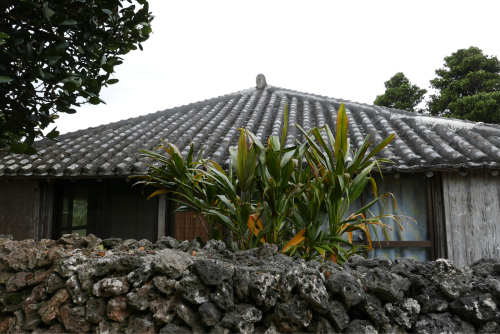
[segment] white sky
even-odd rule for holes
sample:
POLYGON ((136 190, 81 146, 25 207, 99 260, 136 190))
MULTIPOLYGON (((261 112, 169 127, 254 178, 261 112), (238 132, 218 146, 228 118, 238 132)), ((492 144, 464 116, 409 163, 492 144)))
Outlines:
POLYGON ((402 71, 413 83, 429 90, 429 81, 435 77, 434 71, 443 66, 443 58, 461 48, 477 46, 488 55, 500 56, 498 17, 500 1, 323 1, 188 1, 150 0, 150 9, 156 17, 152 26, 154 34, 143 44, 144 51, 134 51, 125 56, 124 64, 117 66, 115 76, 121 82, 102 90, 101 97, 108 105, 80 107, 76 115, 63 115, 55 122, 59 130, 64 133, 154 112, 210 98, 255 86, 255 78, 258 73, 265 74, 268 84, 300 91, 372 104, 375 97, 385 91, 383 83, 397 72, 402 71))

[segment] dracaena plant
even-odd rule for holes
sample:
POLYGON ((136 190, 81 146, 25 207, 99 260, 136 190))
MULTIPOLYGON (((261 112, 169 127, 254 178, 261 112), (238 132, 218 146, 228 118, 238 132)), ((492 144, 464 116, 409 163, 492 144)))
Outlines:
POLYGON ((141 150, 141 156, 150 161, 149 168, 150 174, 142 176, 131 176, 134 178, 144 179, 136 184, 150 185, 160 189, 150 195, 148 199, 161 194, 166 194, 173 200, 177 202, 181 205, 176 211, 193 211, 199 214, 200 223, 203 227, 209 238, 213 239, 222 240, 223 236, 221 231, 217 225, 217 220, 213 219, 213 216, 206 214, 208 209, 212 207, 217 201, 217 196, 219 189, 213 183, 213 178, 208 174, 204 173, 203 168, 204 161, 201 158, 202 151, 201 150, 196 158, 193 152, 193 145, 191 145, 188 155, 184 158, 177 147, 170 143, 164 142, 165 145, 160 145, 153 151, 141 150), (208 223, 207 227, 201 217, 203 215, 208 223), (154 151, 158 151, 169 154, 166 156, 154 151))
POLYGON ((348 136, 348 120, 343 103, 339 109, 337 116, 337 126, 335 139, 327 124, 322 129, 314 128, 307 133, 298 125, 296 125, 305 136, 306 140, 310 147, 305 154, 308 165, 301 177, 309 180, 308 188, 302 195, 296 209, 291 218, 296 234, 284 248, 283 252, 290 254, 297 252, 304 258, 309 259, 329 257, 336 262, 344 263, 350 255, 364 251, 366 247, 352 245, 352 232, 356 230, 364 231, 369 242, 368 249, 372 249, 372 238, 369 225, 381 227, 387 240, 386 230, 391 228, 382 222, 380 218, 393 218, 402 229, 402 221, 400 216, 379 214, 368 217, 364 215, 373 205, 393 195, 388 193, 378 197, 376 182, 370 173, 376 168, 380 171, 380 163, 392 163, 388 160, 375 158, 375 155, 385 147, 396 137, 392 134, 369 152, 371 143, 369 134, 352 159, 348 159, 350 152, 348 136), (350 205, 358 198, 370 182, 375 198, 350 216, 346 217, 350 205), (328 223, 328 230, 321 229, 326 219, 328 223), (343 234, 347 234, 348 241, 343 238, 343 234), (326 134, 325 139, 320 131, 326 134))

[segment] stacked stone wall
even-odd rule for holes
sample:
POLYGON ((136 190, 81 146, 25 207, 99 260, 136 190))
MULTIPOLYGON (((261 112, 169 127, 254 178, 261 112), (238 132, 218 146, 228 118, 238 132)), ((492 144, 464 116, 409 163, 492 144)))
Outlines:
POLYGON ((342 266, 329 262, 307 262, 279 254, 275 245, 265 245, 257 249, 233 253, 222 242, 210 241, 202 248, 196 241, 180 243, 172 238, 164 237, 154 244, 146 240, 100 239, 91 235, 80 239, 77 235, 66 235, 58 240, 43 240, 37 243, 31 240, 15 241, 0 236, 0 333, 267 333, 500 333, 500 262, 484 258, 468 268, 458 268, 446 260, 423 263, 406 257, 392 261, 384 258, 370 259, 354 256, 342 266))

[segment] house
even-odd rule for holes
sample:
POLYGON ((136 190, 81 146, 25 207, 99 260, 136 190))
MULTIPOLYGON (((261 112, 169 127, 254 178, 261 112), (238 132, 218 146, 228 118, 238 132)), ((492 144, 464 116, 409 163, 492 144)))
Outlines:
MULTIPOLYGON (((294 91, 268 85, 263 75, 258 75, 256 87, 207 100, 146 115, 62 135, 59 142, 44 139, 36 143, 39 154, 30 156, 3 153, 0 157, 0 234, 11 234, 17 239, 57 238, 65 233, 94 234, 102 238, 115 237, 153 240, 166 234, 185 240, 204 234, 197 217, 189 213, 174 213, 175 203, 156 197, 148 201, 147 197, 152 191, 133 184, 127 176, 146 173, 146 165, 140 156, 140 149, 154 149, 161 138, 174 143, 186 154, 191 141, 196 151, 205 146, 203 156, 228 167, 228 147, 237 144, 238 128, 246 127, 264 141, 271 135, 280 135, 283 124, 285 104, 289 105, 289 124, 299 123, 304 129, 327 124, 334 130, 337 110, 342 102, 346 105, 349 124, 351 150, 358 148, 366 135, 370 134, 376 144, 394 132, 398 137, 378 155, 395 163, 384 167, 384 179, 379 178, 379 192, 392 192, 398 201, 398 213, 415 219, 404 224, 405 231, 394 229, 389 243, 381 242, 370 256, 411 256, 424 260, 447 257, 458 265, 467 265, 484 256, 500 258, 500 126, 424 115, 294 91)), ((292 125, 286 139, 287 144, 304 140, 303 135, 292 125)), ((373 195, 367 190, 352 207, 361 207, 373 195)), ((386 213, 394 209, 387 202, 384 208, 386 213)), ((366 242, 359 235, 357 242, 366 242)))

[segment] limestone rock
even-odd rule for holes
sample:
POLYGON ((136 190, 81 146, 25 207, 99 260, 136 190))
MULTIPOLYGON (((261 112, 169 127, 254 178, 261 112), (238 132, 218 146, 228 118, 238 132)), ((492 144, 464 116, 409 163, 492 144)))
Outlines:
POLYGON ((232 285, 225 282, 224 281, 221 285, 217 286, 216 291, 210 295, 210 300, 219 308, 223 310, 231 310, 234 306, 234 293, 232 285))
POLYGON ((180 324, 169 323, 159 331, 159 333, 166 334, 193 334, 192 330, 188 327, 184 325, 180 324))
POLYGON ((333 300, 334 301, 329 302, 329 307, 326 316, 329 320, 330 319, 335 328, 338 332, 342 332, 346 327, 349 322, 349 316, 344 306, 341 302, 333 300))
POLYGON ((150 304, 150 308, 152 312, 154 312, 153 318, 160 324, 167 324, 173 321, 177 316, 177 310, 178 298, 174 295, 168 299, 160 298, 156 299, 150 304))
POLYGON ((206 302, 200 306, 199 310, 198 310, 201 316, 201 320, 205 325, 210 327, 216 325, 219 321, 221 317, 222 313, 212 302, 206 302))
POLYGON ((108 297, 120 295, 128 292, 129 288, 129 284, 126 279, 126 277, 113 277, 111 278, 106 278, 94 284, 92 291, 92 295, 99 297, 108 297))
POLYGON ((500 312, 498 308, 498 303, 495 297, 489 293, 482 294, 478 293, 470 293, 472 294, 465 295, 452 302, 449 306, 454 312, 463 316, 468 320, 473 322, 484 323, 492 321, 500 321, 500 312))
POLYGON ((278 302, 275 307, 273 315, 273 319, 278 328, 283 332, 290 332, 294 333, 309 325, 313 316, 312 310, 308 303, 298 296, 295 296, 286 302, 278 302))
POLYGON ((325 285, 332 293, 339 294, 348 308, 358 304, 365 299, 365 292, 359 283, 354 277, 347 273, 338 273, 331 276, 326 280, 325 285))
POLYGON ((234 274, 234 268, 232 265, 224 263, 214 260, 196 260, 193 267, 198 275, 206 285, 220 285, 224 281, 226 281, 232 278, 234 274))
POLYGON ((168 277, 164 276, 155 276, 153 280, 154 284, 158 290, 159 290, 167 295, 169 295, 174 291, 176 282, 174 279, 169 279, 168 277))
POLYGON ((150 303, 154 300, 160 297, 160 293, 153 284, 149 284, 151 285, 146 285, 135 290, 127 294, 127 300, 129 305, 135 309, 140 311, 144 311, 149 309, 150 303))
POLYGON ((249 289, 250 294, 252 298, 259 307, 265 312, 271 309, 276 303, 278 299, 279 291, 277 281, 275 276, 271 274, 267 273, 252 275, 251 283, 249 289))
POLYGON ((84 305, 87 301, 88 300, 88 296, 82 289, 77 275, 72 275, 66 282, 66 286, 69 293, 74 303, 78 305, 84 305))
POLYGON ((412 327, 412 331, 418 333, 475 333, 474 327, 469 323, 463 321, 457 316, 453 316, 448 313, 426 313, 428 314, 419 315, 418 319, 412 327))
POLYGON ((193 260, 191 255, 185 253, 179 252, 169 249, 165 249, 157 252, 154 263, 156 271, 164 274, 172 278, 177 278, 189 267, 193 264, 193 260))
POLYGON ((26 272, 19 272, 17 273, 7 280, 6 285, 6 292, 15 292, 24 288, 28 286, 28 281, 34 276, 30 273, 26 272))
POLYGON ((238 333, 252 333, 254 329, 254 324, 262 319, 262 312, 253 306, 249 304, 239 304, 231 311, 227 312, 219 324, 223 327, 229 328, 238 333))
POLYGON ((317 333, 324 334, 335 333, 336 331, 333 325, 326 318, 319 316, 315 316, 317 317, 314 317, 310 324, 307 328, 308 333, 317 333))
POLYGON ((45 282, 45 290, 48 294, 52 294, 60 289, 65 288, 66 288, 66 280, 56 273, 51 273, 48 277, 45 282))
POLYGON ((207 332, 205 327, 202 322, 200 315, 195 308, 189 305, 185 301, 180 301, 177 306, 176 309, 178 317, 182 319, 186 324, 190 326, 194 334, 199 334, 207 332))
POLYGON ((123 322, 117 322, 106 320, 102 320, 95 329, 95 333, 98 334, 113 334, 124 333, 127 328, 128 324, 128 322, 127 321, 123 322))
POLYGON ((429 286, 419 291, 415 298, 419 303, 421 307, 421 313, 443 312, 448 309, 448 303, 444 294, 438 287, 434 286, 429 286))
POLYGON ((88 333, 91 329, 91 324, 85 320, 86 314, 85 307, 83 306, 72 307, 71 305, 64 305, 59 311, 57 315, 59 321, 65 328, 69 333, 88 333))
POLYGON ((378 334, 378 331, 377 331, 369 320, 361 320, 357 319, 350 322, 346 328, 345 331, 346 334, 361 334, 359 333, 368 334, 378 334))
POLYGON ((145 334, 153 334, 158 332, 155 324, 150 313, 145 314, 147 315, 139 314, 135 314, 130 317, 128 325, 125 331, 126 334, 144 333, 145 334))
POLYGON ((409 280, 398 275, 379 268, 375 268, 369 270, 361 279, 363 285, 367 287, 369 291, 377 295, 381 300, 392 301, 398 301, 404 299, 404 292, 408 290, 410 286, 409 280))
POLYGON ((367 293, 365 301, 359 306, 368 316, 375 325, 379 326, 390 322, 390 319, 386 316, 386 311, 379 299, 372 293, 367 293))
POLYGON ((64 302, 70 298, 69 292, 65 289, 61 289, 54 294, 50 300, 41 304, 42 305, 38 312, 41 317, 43 322, 48 323, 52 320, 56 318, 58 312, 60 307, 64 302))
POLYGON ((193 304, 201 304, 206 302, 210 300, 210 289, 206 286, 203 283, 199 277, 195 275, 189 274, 181 279, 176 285, 176 289, 180 292, 181 297, 193 304))
POLYGON ((417 320, 420 310, 420 306, 416 300, 409 298, 395 304, 388 303, 384 305, 392 321, 392 322, 406 329, 410 329, 413 323, 417 320))
POLYGON ((325 287, 319 278, 313 275, 305 275, 299 278, 299 283, 300 295, 304 300, 308 302, 311 307, 318 312, 325 314, 328 312, 329 306, 328 298, 328 294, 325 287))
POLYGON ((108 301, 107 310, 107 315, 109 319, 119 322, 123 322, 133 311, 133 310, 128 304, 125 296, 118 296, 113 298, 108 301))
POLYGON ((91 297, 86 304, 86 320, 91 323, 95 324, 99 324, 101 321, 106 320, 107 307, 107 303, 105 299, 101 298, 91 297))
MULTIPOLYGON (((37 304, 28 304, 24 309, 25 315, 26 317, 24 329, 29 330, 33 330, 38 327, 38 325, 42 322, 42 318, 41 317, 38 313, 39 305, 37 304)), ((1 329, 0 332, 2 332, 1 329)))
POLYGON ((459 297, 464 292, 468 290, 468 286, 472 279, 472 274, 470 270, 456 267, 448 260, 443 259, 439 259, 435 261, 433 270, 430 277, 433 283, 437 285, 448 297, 455 299, 459 297))

